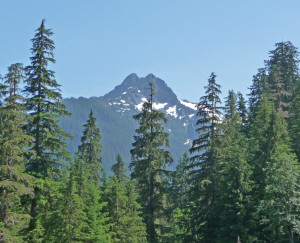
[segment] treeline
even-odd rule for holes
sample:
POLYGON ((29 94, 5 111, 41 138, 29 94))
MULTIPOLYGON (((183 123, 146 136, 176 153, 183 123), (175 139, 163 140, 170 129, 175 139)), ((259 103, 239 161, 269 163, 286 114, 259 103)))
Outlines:
POLYGON ((61 129, 58 123, 59 117, 69 115, 61 101, 60 86, 55 79, 54 72, 48 68, 50 64, 55 62, 53 53, 54 44, 51 39, 52 31, 46 28, 44 19, 33 38, 31 64, 25 67, 19 63, 11 65, 8 69, 8 73, 3 77, 3 82, 0 87, 1 100, 0 127, 0 242, 142 242, 146 239, 145 224, 141 216, 141 206, 137 201, 138 195, 133 182, 127 175, 125 166, 121 156, 117 155, 116 162, 112 168, 114 176, 108 179, 103 170, 101 157, 100 130, 96 126, 96 120, 91 112, 85 125, 78 151, 73 159, 67 150, 65 139, 71 136, 61 129), (23 89, 20 88, 23 82, 23 89))
POLYGON ((169 135, 164 130, 167 119, 165 114, 154 109, 152 99, 155 94, 155 86, 150 82, 150 95, 141 112, 133 117, 139 124, 131 151, 132 159, 130 165, 131 177, 127 176, 127 170, 121 155, 116 155, 116 161, 112 168, 113 176, 108 179, 102 165, 101 152, 101 135, 92 111, 87 119, 77 152, 73 157, 67 150, 65 139, 72 136, 61 129, 58 122, 59 117, 71 115, 62 103, 60 87, 55 78, 55 73, 49 69, 49 64, 55 63, 51 29, 46 29, 44 19, 32 40, 30 65, 11 64, 0 86, 0 242, 210 242, 300 242, 300 170, 299 166, 300 152, 300 79, 298 65, 299 61, 297 49, 289 42, 277 43, 269 58, 254 77, 247 100, 241 93, 230 90, 223 106, 220 99, 221 87, 216 81, 216 75, 212 73, 205 88, 205 92, 197 106, 198 121, 195 125, 198 138, 194 140, 191 148, 177 164, 175 171, 167 171, 168 165, 174 161, 169 151, 169 135))

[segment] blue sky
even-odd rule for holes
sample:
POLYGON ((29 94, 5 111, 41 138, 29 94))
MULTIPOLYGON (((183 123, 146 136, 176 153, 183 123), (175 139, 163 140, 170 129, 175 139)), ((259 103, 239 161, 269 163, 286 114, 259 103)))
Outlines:
POLYGON ((276 42, 291 41, 296 47, 300 47, 300 1, 252 0, 244 1, 238 0, 218 1, 190 0, 186 1, 178 0, 112 0, 108 1, 92 0, 86 1, 70 0, 0 0, 0 74, 5 74, 7 68, 11 63, 21 62, 28 66, 29 62, 31 44, 30 40, 43 18, 47 21, 45 25, 53 30, 56 48, 55 53, 56 64, 50 67, 56 72, 57 81, 61 84, 64 97, 80 97, 100 96, 110 91, 132 72, 141 77, 151 73, 165 80, 178 96, 196 102, 204 92, 203 88, 211 72, 217 73, 217 81, 222 85, 224 96, 230 88, 247 94, 253 76, 268 57, 268 52, 273 49, 276 42))

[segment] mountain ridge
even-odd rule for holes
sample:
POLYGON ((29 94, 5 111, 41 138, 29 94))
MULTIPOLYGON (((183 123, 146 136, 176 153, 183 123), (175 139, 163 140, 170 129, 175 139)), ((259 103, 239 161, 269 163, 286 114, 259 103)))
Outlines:
POLYGON ((145 77, 139 77, 134 72, 126 77, 120 85, 118 85, 111 91, 102 96, 86 98, 82 97, 76 98, 68 98, 64 99, 64 103, 69 111, 73 114, 71 117, 65 117, 61 119, 61 125, 64 130, 74 135, 74 140, 67 141, 70 152, 76 152, 80 141, 81 134, 83 130, 82 126, 87 120, 89 112, 92 108, 102 135, 102 155, 104 164, 107 170, 114 163, 115 157, 118 153, 122 154, 127 164, 130 162, 130 152, 133 137, 138 126, 137 122, 131 117, 141 111, 142 105, 149 97, 149 81, 155 84, 155 94, 153 100, 153 104, 154 108, 165 113, 168 119, 168 123, 165 127, 166 131, 170 134, 170 151, 176 163, 184 152, 190 148, 191 142, 195 137, 195 125, 196 104, 184 99, 178 99, 176 94, 172 90, 165 81, 150 73, 145 77))

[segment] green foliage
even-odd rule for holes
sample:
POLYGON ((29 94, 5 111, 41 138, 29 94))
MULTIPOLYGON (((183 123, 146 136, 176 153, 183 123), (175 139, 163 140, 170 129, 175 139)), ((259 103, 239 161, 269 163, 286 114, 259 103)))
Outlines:
POLYGON ((190 223, 192 232, 195 240, 198 241, 203 238, 204 238, 206 242, 213 242, 216 238, 218 229, 217 222, 217 213, 216 209, 217 201, 217 192, 218 186, 217 176, 219 169, 219 162, 217 158, 217 151, 218 139, 221 134, 221 111, 223 108, 219 106, 221 102, 219 95, 221 92, 220 85, 216 83, 216 76, 213 72, 208 80, 208 84, 205 88, 205 96, 202 96, 197 106, 198 107, 198 111, 197 115, 199 118, 197 122, 198 127, 196 131, 199 135, 198 139, 193 140, 192 148, 190 150, 191 153, 199 153, 191 157, 189 166, 192 182, 192 188, 190 194, 190 201, 191 223, 190 223))
POLYGON ((247 107, 246 106, 246 102, 243 96, 240 92, 237 93, 238 99, 238 101, 237 108, 239 112, 240 116, 242 120, 242 123, 245 124, 247 123, 248 115, 247 107))
POLYGON ((33 55, 30 59, 32 64, 25 68, 26 74, 26 84, 24 92, 29 96, 26 102, 27 110, 30 114, 32 118, 27 127, 27 132, 34 138, 33 140, 34 146, 30 149, 35 152, 35 156, 30 159, 28 165, 28 170, 46 176, 49 169, 57 168, 63 165, 63 160, 68 159, 69 154, 66 149, 66 145, 65 140, 69 135, 61 129, 58 123, 58 117, 66 115, 71 115, 65 110, 65 106, 61 103, 62 99, 59 88, 60 86, 55 79, 54 71, 48 69, 48 65, 55 62, 53 51, 54 49, 54 42, 50 38, 53 34, 51 30, 45 28, 45 20, 43 20, 34 37, 32 40, 33 46, 31 49, 33 55))
POLYGON ((24 113, 22 104, 20 102, 24 99, 19 93, 18 85, 22 82, 22 64, 13 64, 8 69, 8 73, 5 77, 5 85, 2 86, 1 95, 4 99, 3 106, 0 111, 0 197, 0 222, 3 223, 0 230, 4 236, 4 241, 20 242, 22 233, 28 226, 30 215, 24 201, 28 200, 31 196, 33 192, 32 183, 33 178, 25 172, 25 155, 30 153, 25 149, 31 145, 31 137, 24 132, 23 129, 24 124, 28 121, 28 116, 24 113))
POLYGON ((297 216, 299 208, 298 196, 299 194, 299 169, 296 163, 295 156, 290 152, 288 134, 285 122, 281 116, 276 112, 273 104, 266 95, 258 106, 255 119, 250 131, 250 141, 252 145, 250 149, 251 159, 253 163, 253 178, 254 184, 252 198, 254 206, 257 210, 255 216, 257 221, 261 223, 255 227, 259 238, 271 241, 277 241, 287 239, 292 240, 294 233, 298 233, 299 225, 297 216), (287 179, 287 172, 289 175, 287 179))
POLYGON ((112 166, 112 170, 114 174, 114 175, 117 179, 120 182, 124 181, 126 178, 126 171, 128 170, 126 170, 124 161, 121 155, 119 154, 118 154, 116 159, 116 163, 113 165, 112 166))
POLYGON ((181 159, 180 159, 178 164, 177 164, 173 179, 173 195, 175 203, 175 207, 177 207, 181 209, 183 209, 188 200, 187 195, 188 192, 190 188, 189 179, 189 172, 187 168, 188 168, 190 161, 188 153, 186 152, 181 159))
POLYGON ((59 187, 59 183, 54 181, 50 176, 55 174, 49 171, 49 177, 43 178, 35 178, 33 185, 34 189, 34 197, 31 202, 31 219, 27 234, 25 240, 31 242, 44 242, 47 240, 50 242, 54 242, 53 238, 57 232, 59 223, 58 223, 56 202, 58 201, 60 194, 58 189, 59 187))
POLYGON ((81 139, 81 143, 78 148, 78 156, 86 163, 89 168, 89 172, 91 173, 91 180, 98 182, 100 181, 100 174, 99 174, 103 169, 101 165, 102 164, 102 160, 100 156, 101 150, 101 143, 100 145, 101 138, 100 131, 96 124, 96 119, 93 115, 93 111, 91 110, 89 117, 89 119, 85 125, 84 124, 85 130, 83 131, 83 135, 81 139))
POLYGON ((299 70, 298 65, 299 61, 297 48, 293 46, 291 42, 288 41, 286 42, 275 43, 275 50, 270 51, 270 59, 266 62, 266 66, 269 73, 268 80, 273 100, 274 100, 275 108, 283 117, 288 118, 289 116, 289 111, 291 100, 292 102, 294 88, 299 76, 299 70))
POLYGON ((100 156, 101 148, 100 142, 101 138, 99 129, 96 125, 96 121, 91 110, 88 122, 84 125, 85 129, 81 139, 81 143, 78 148, 78 158, 75 165, 77 176, 78 195, 82 198, 84 207, 83 210, 86 216, 87 228, 89 236, 89 242, 104 242, 109 241, 111 236, 108 232, 109 228, 107 213, 103 209, 106 203, 101 200, 103 193, 100 186, 101 179, 100 176, 100 171, 103 170, 101 165, 102 161, 100 156))
POLYGON ((264 195, 260 202, 257 212, 259 216, 259 222, 263 228, 262 233, 264 238, 272 242, 288 241, 293 242, 294 235, 299 233, 300 226, 299 209, 300 202, 299 175, 299 165, 293 154, 289 153, 289 147, 282 145, 276 149, 276 151, 272 156, 270 162, 267 163, 266 168, 266 178, 265 180, 266 186, 264 190, 264 195))
POLYGON ((81 142, 80 140, 84 127, 80 124, 84 124, 92 108, 94 116, 97 120, 97 126, 100 128, 102 141, 101 143, 102 147, 102 152, 103 166, 110 176, 112 174, 110 170, 115 159, 115 155, 119 152, 123 155, 126 162, 130 160, 130 152, 132 140, 132 137, 137 126, 132 117, 136 112, 135 110, 129 111, 124 116, 119 112, 117 112, 117 108, 108 104, 100 98, 91 98, 89 99, 81 97, 77 99, 74 98, 64 99, 64 103, 67 107, 68 111, 72 112, 72 117, 64 117, 60 119, 62 128, 64 129, 74 136, 74 139, 68 139, 68 149, 72 152, 77 153, 78 146, 81 142))
POLYGON ((188 193, 191 187, 189 179, 189 173, 188 168, 190 160, 189 159, 189 155, 186 151, 183 156, 179 161, 173 174, 173 176, 171 192, 169 196, 171 200, 171 205, 170 209, 171 211, 170 216, 171 214, 170 227, 170 233, 169 242, 185 242, 192 241, 192 237, 189 228, 190 219, 189 218, 190 214, 188 204, 189 206, 189 200, 188 193))
POLYGON ((219 242, 235 242, 238 236, 244 242, 252 241, 249 234, 249 210, 250 194, 252 186, 251 175, 252 169, 248 162, 248 140, 242 131, 243 129, 243 121, 236 107, 236 97, 233 91, 230 91, 226 102, 226 109, 225 118, 222 125, 223 127, 223 134, 220 138, 218 161, 220 161, 219 184, 218 195, 219 199, 217 208, 219 225, 218 238, 219 242))
POLYGON ((145 225, 142 221, 141 212, 141 206, 137 203, 138 195, 135 189, 135 184, 125 175, 126 171, 123 160, 120 154, 118 154, 116 163, 111 167, 114 172, 114 176, 108 181, 107 186, 105 192, 108 203, 108 209, 110 218, 111 230, 113 234, 112 241, 115 242, 120 242, 124 243, 129 242, 146 242, 146 231, 145 225))
POLYGON ((132 178, 136 180, 137 187, 140 197, 140 202, 143 208, 143 215, 147 230, 147 238, 149 242, 157 242, 159 237, 159 229, 161 230, 163 226, 161 221, 157 220, 163 216, 164 208, 163 201, 167 182, 166 179, 166 165, 172 162, 172 158, 169 152, 162 147, 164 146, 169 147, 169 136, 164 130, 162 123, 166 123, 167 121, 165 114, 153 109, 152 99, 154 92, 153 84, 150 82, 151 93, 150 100, 145 102, 143 106, 142 112, 132 117, 139 123, 140 127, 136 131, 137 135, 134 136, 133 149, 130 151, 132 156, 132 161, 130 165, 132 169, 132 178))
POLYGON ((294 96, 293 100, 292 100, 290 112, 289 127, 289 133, 292 140, 292 147, 298 158, 298 161, 300 161, 300 81, 298 81, 298 82, 295 89, 294 96))
MULTIPOLYGON (((62 102, 60 85, 56 82, 54 72, 47 67, 54 63, 54 42, 50 38, 53 33, 46 28, 44 19, 33 38, 31 64, 24 69, 21 63, 12 64, 0 84, 0 242, 31 242, 35 243, 54 242, 119 242, 123 243, 158 242, 300 242, 300 170, 299 166, 300 148, 300 88, 298 50, 289 42, 277 43, 265 65, 254 77, 249 96, 249 113, 243 95, 230 90, 225 103, 225 114, 220 101, 221 86, 216 83, 216 76, 213 72, 198 105, 196 129, 198 136, 193 142, 191 150, 192 158, 185 153, 173 172, 168 171, 172 158, 167 149, 169 145, 169 135, 164 131, 167 121, 165 114, 153 109, 154 85, 150 83, 150 100, 145 102, 141 113, 132 116, 138 123, 131 151, 132 180, 128 178, 124 160, 119 153, 112 168, 113 176, 108 179, 102 164, 101 134, 95 117, 106 117, 110 122, 104 126, 106 147, 103 152, 116 155, 117 148, 112 146, 110 136, 117 136, 119 145, 124 147, 125 152, 130 149, 129 136, 135 127, 129 118, 120 123, 115 111, 110 111, 100 99, 90 98, 89 108, 95 108, 96 114, 91 111, 83 129, 83 133, 74 162, 70 159, 65 140, 69 136, 58 124, 59 117, 69 114, 62 102), (121 134, 117 132, 116 125, 131 128, 121 134), (28 98, 22 97, 21 84, 25 78, 26 84, 24 91, 28 98)), ((81 99, 73 108, 87 110, 86 99, 81 99)), ((180 123, 172 123, 173 135, 182 136, 181 132, 176 131, 180 123)), ((74 109, 77 122, 87 119, 74 109)), ((178 155, 182 148, 176 147, 175 137, 172 144, 178 155)), ((75 125, 76 136, 82 131, 75 125)), ((163 95, 168 91, 157 91, 163 95)))
POLYGON ((42 215, 47 218, 53 212, 48 210, 55 210, 52 200, 56 201, 58 197, 58 192, 52 189, 52 182, 55 183, 58 179, 64 166, 66 160, 69 159, 69 153, 66 149, 66 144, 65 139, 70 136, 66 132, 62 130, 58 123, 59 117, 65 115, 71 115, 65 110, 65 106, 61 103, 62 99, 59 87, 61 86, 56 82, 54 72, 48 69, 48 65, 55 62, 53 53, 54 47, 54 42, 50 38, 53 34, 50 30, 45 28, 45 19, 41 24, 32 40, 33 46, 31 50, 33 56, 30 59, 32 63, 25 68, 26 80, 26 85, 24 91, 28 97, 26 100, 26 108, 31 118, 25 127, 27 134, 31 136, 33 145, 29 147, 32 152, 28 157, 27 170, 39 179, 34 190, 34 196, 31 201, 31 218, 27 236, 30 241, 37 242, 42 239, 43 236, 48 237, 52 237, 47 232, 43 235, 41 227, 45 227, 45 223, 41 220, 42 215), (52 176, 53 172, 56 175, 52 176))
POLYGON ((72 163, 70 173, 69 175, 65 174, 61 182, 55 189, 59 189, 59 196, 56 200, 55 207, 52 216, 49 221, 51 227, 53 227, 53 232, 47 234, 52 236, 51 241, 48 237, 47 242, 87 242, 90 238, 88 232, 87 218, 84 211, 84 202, 83 198, 79 194, 79 189, 77 183, 77 172, 74 163, 72 163))
POLYGON ((264 68, 260 68, 257 74, 253 76, 252 84, 249 89, 250 89, 250 94, 248 94, 249 98, 249 104, 250 112, 252 112, 253 113, 258 103, 262 98, 265 93, 268 93, 269 89, 268 86, 266 69, 264 68))

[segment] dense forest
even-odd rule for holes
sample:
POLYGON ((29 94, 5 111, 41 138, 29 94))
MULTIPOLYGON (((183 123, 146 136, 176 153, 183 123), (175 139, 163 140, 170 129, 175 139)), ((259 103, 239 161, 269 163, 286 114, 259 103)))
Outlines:
POLYGON ((196 137, 191 147, 177 163, 176 170, 168 170, 170 164, 174 162, 169 151, 169 135, 165 131, 166 115, 152 107, 156 90, 153 84, 149 82, 149 100, 145 101, 141 112, 133 116, 138 125, 132 146, 129 174, 121 154, 116 154, 116 159, 111 169, 114 175, 108 177, 101 158, 101 134, 92 110, 86 120, 80 144, 75 155, 67 151, 66 139, 73 136, 64 131, 59 124, 59 117, 71 115, 63 104, 60 87, 55 78, 55 73, 48 67, 55 63, 52 31, 46 28, 44 19, 32 39, 30 63, 27 67, 20 63, 12 64, 1 78, 0 89, 0 242, 121 242, 125 243, 144 242, 243 242, 300 242, 300 81, 298 52, 291 42, 275 43, 275 49, 269 52, 269 58, 253 77, 253 81, 246 99, 241 93, 230 90, 223 106, 220 98, 221 88, 212 72, 197 107, 196 137))

